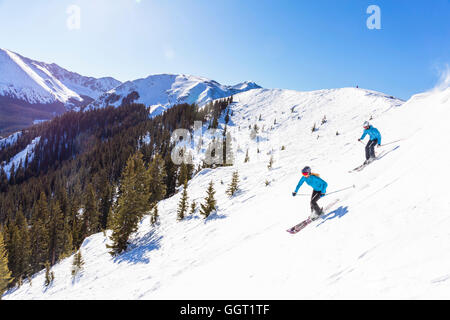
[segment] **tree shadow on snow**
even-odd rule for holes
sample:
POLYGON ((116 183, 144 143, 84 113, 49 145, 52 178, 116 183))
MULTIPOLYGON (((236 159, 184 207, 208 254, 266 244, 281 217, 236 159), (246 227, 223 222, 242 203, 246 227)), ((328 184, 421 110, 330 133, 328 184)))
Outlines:
POLYGON ((323 221, 316 226, 317 227, 329 220, 331 220, 337 218, 341 218, 348 213, 348 206, 344 207, 340 206, 339 208, 327 214, 322 217, 323 221))
POLYGON ((204 224, 205 222, 205 224, 209 222, 210 221, 215 220, 224 219, 228 216, 219 214, 216 212, 215 212, 211 214, 205 219, 204 224))
POLYGON ((184 219, 185 220, 187 221, 192 220, 197 220, 202 219, 198 216, 194 214, 196 213, 192 214, 190 214, 185 216, 184 219))
POLYGON ((130 244, 128 250, 117 257, 114 260, 115 263, 128 262, 133 264, 142 263, 149 263, 149 259, 150 258, 146 257, 147 253, 160 248, 160 242, 163 237, 155 234, 154 230, 145 235, 145 236, 130 244))

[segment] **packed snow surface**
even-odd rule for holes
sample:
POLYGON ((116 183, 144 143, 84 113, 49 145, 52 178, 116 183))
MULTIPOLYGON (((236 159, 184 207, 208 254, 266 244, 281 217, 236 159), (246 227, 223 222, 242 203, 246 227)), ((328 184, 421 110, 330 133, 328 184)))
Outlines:
POLYGON ((56 278, 51 286, 44 287, 44 270, 32 278, 31 284, 26 281, 19 289, 11 290, 3 299, 425 299, 448 299, 450 292, 450 202, 446 184, 450 177, 450 153, 444 145, 450 112, 450 87, 413 96, 407 103, 374 91, 352 88, 306 92, 257 89, 235 95, 231 109, 233 113, 228 129, 232 134, 236 160, 234 166, 201 170, 188 184, 189 201, 203 202, 208 182, 214 181, 218 206, 217 213, 204 220, 198 212, 182 221, 177 221, 177 206, 181 192, 159 203, 160 220, 156 227, 150 226, 149 215, 143 219, 126 253, 114 258, 106 250, 109 232, 96 234, 86 239, 81 248, 85 263, 83 272, 75 279, 71 278, 72 256, 52 267, 56 278), (318 202, 322 207, 338 199, 337 203, 323 216, 295 235, 290 234, 285 230, 308 217, 311 188, 305 184, 294 198, 292 193, 301 176, 300 171, 306 164, 328 182, 328 195, 318 202), (357 141, 363 132, 362 123, 372 118, 371 123, 382 133, 382 146, 375 151, 382 156, 360 172, 348 172, 364 161, 364 145, 357 141), (234 170, 240 173, 240 191, 230 199, 225 193, 234 170), (259 126, 257 137, 251 134, 249 126, 259 126), (337 193, 332 192, 352 185, 356 187, 337 193), (268 169, 270 155, 275 159, 272 168, 268 169), (248 149, 250 161, 244 164, 245 153, 248 149), (314 123, 318 131, 312 132, 314 123))

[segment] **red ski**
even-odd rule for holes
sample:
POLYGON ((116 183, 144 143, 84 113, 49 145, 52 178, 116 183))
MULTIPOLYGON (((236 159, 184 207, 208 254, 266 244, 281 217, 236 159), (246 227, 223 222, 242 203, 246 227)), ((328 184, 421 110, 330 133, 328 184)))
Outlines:
MULTIPOLYGON (((317 219, 313 220, 309 217, 307 219, 292 227, 287 230, 286 231, 292 234, 294 234, 298 232, 317 219)), ((340 201, 340 199, 336 199, 331 203, 326 206, 323 211, 324 212, 320 217, 328 213, 328 212, 334 205, 340 201)))
POLYGON ((303 221, 291 228, 286 231, 292 234, 294 234, 298 232, 308 225, 308 224, 312 222, 312 220, 308 217, 307 219, 303 221))

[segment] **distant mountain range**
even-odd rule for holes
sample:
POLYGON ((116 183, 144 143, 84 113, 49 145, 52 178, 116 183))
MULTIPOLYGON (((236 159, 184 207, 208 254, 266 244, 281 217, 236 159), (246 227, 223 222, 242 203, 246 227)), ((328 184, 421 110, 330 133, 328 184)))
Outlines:
POLYGON ((255 82, 245 82, 232 86, 226 86, 206 78, 187 75, 166 74, 152 75, 144 79, 139 79, 123 83, 111 77, 98 78, 88 77, 67 70, 54 63, 50 64, 30 59, 6 49, 0 49, 0 135, 5 135, 17 131, 40 121, 50 119, 69 110, 79 111, 105 107, 109 105, 116 106, 131 102, 142 103, 150 107, 152 115, 160 114, 169 107, 179 103, 196 103, 203 105, 210 101, 260 87, 255 82))
POLYGON ((121 105, 124 101, 131 102, 141 103, 151 107, 151 114, 156 115, 161 113, 174 104, 185 103, 196 103, 201 106, 213 100, 230 96, 235 94, 253 89, 262 88, 253 82, 245 82, 232 86, 226 86, 212 80, 206 78, 188 75, 163 74, 152 75, 144 79, 140 79, 126 82, 111 90, 102 95, 100 98, 88 105, 88 108, 99 108, 110 105, 117 106, 121 105))

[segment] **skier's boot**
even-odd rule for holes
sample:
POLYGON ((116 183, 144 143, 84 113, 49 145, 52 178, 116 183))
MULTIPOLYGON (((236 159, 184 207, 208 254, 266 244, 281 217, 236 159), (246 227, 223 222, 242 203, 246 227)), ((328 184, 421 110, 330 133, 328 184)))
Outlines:
POLYGON ((318 219, 320 215, 321 216, 323 213, 323 208, 320 208, 320 211, 315 211, 311 214, 310 219, 313 221, 318 219))

